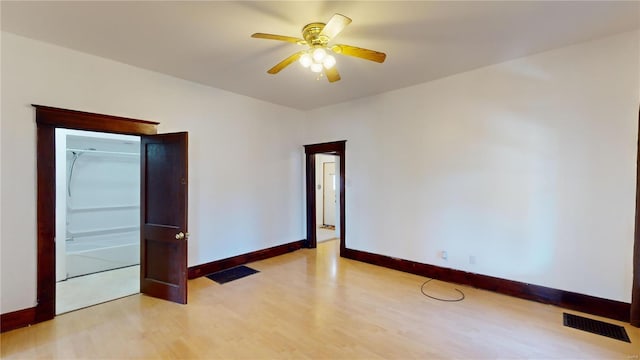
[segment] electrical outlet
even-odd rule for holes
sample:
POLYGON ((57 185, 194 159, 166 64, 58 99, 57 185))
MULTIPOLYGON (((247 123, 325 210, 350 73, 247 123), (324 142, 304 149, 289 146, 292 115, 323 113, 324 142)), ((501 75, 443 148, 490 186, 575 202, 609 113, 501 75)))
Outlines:
POLYGON ((473 265, 477 264, 476 263, 476 256, 474 255, 470 255, 469 258, 469 263, 473 265))
POLYGON ((448 259, 448 255, 447 251, 444 251, 444 250, 440 252, 440 258, 444 260, 447 260, 448 259))

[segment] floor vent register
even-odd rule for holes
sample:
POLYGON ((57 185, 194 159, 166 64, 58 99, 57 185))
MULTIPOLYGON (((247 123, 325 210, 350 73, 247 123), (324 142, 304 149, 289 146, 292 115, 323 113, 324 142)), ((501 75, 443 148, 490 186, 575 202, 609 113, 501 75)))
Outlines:
POLYGON ((589 332, 603 336, 626 342, 631 342, 624 327, 613 324, 584 317, 572 314, 563 313, 563 322, 565 326, 589 332))

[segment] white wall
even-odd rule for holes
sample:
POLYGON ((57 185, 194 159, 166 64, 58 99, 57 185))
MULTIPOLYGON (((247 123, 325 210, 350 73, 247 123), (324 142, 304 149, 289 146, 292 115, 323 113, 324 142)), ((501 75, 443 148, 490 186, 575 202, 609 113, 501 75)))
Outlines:
POLYGON ((189 131, 190 172, 189 195, 189 266, 195 265, 303 239, 303 192, 301 181, 302 112, 92 56, 2 32, 1 41, 2 106, 1 117, 2 225, 0 234, 1 258, 1 295, 0 312, 5 313, 34 306, 36 298, 36 131, 34 111, 30 104, 36 104, 158 121, 160 132, 189 131))
POLYGON ((347 212, 346 247, 395 257, 628 302, 631 297, 637 128, 640 93, 639 32, 633 32, 535 55, 399 90, 312 111, 308 120, 307 143, 346 139, 347 212), (438 258, 438 251, 448 250, 449 261, 438 258), (470 263, 469 256, 475 256, 475 264, 470 263))
POLYGON ((1 147, 0 312, 5 313, 36 305, 35 127, 32 103, 158 121, 160 132, 190 131, 190 225, 189 262, 190 266, 304 238, 303 159, 301 144, 347 139, 347 247, 622 301, 630 301, 635 183, 635 160, 640 71, 638 31, 496 65, 408 88, 305 113, 5 33, 1 40, 1 147), (449 252, 448 262, 436 257, 441 249, 449 252), (478 263, 469 265, 468 256, 474 255, 478 263))

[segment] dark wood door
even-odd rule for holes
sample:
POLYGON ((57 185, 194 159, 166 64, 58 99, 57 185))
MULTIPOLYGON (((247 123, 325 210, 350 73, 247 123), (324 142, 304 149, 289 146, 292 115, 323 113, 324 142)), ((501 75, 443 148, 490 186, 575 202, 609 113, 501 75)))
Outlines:
POLYGON ((141 293, 183 304, 187 303, 187 226, 188 154, 188 133, 182 132, 141 137, 141 284, 141 293))

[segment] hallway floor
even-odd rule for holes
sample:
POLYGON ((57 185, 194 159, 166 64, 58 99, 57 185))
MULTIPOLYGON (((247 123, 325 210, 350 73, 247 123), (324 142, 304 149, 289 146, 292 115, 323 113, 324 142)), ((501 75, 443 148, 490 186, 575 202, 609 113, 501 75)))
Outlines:
POLYGON ((335 239, 339 236, 336 235, 336 230, 331 230, 319 227, 318 227, 316 231, 316 241, 319 242, 323 242, 329 240, 335 239))
POLYGON ((639 359, 640 330, 619 322, 606 320, 626 327, 631 344, 562 326, 562 311, 576 312, 467 287, 432 280, 426 290, 437 297, 455 297, 454 287, 463 290, 467 298, 463 302, 449 303, 436 301, 422 295, 420 288, 425 278, 338 257, 338 240, 319 243, 318 249, 304 249, 273 258, 247 264, 261 273, 220 285, 204 277, 189 281, 189 305, 180 305, 142 295, 137 295, 57 316, 54 320, 1 334, 1 353, 2 359, 43 358, 225 358, 278 359, 285 358, 362 359, 450 359, 526 358, 555 359, 639 359))

